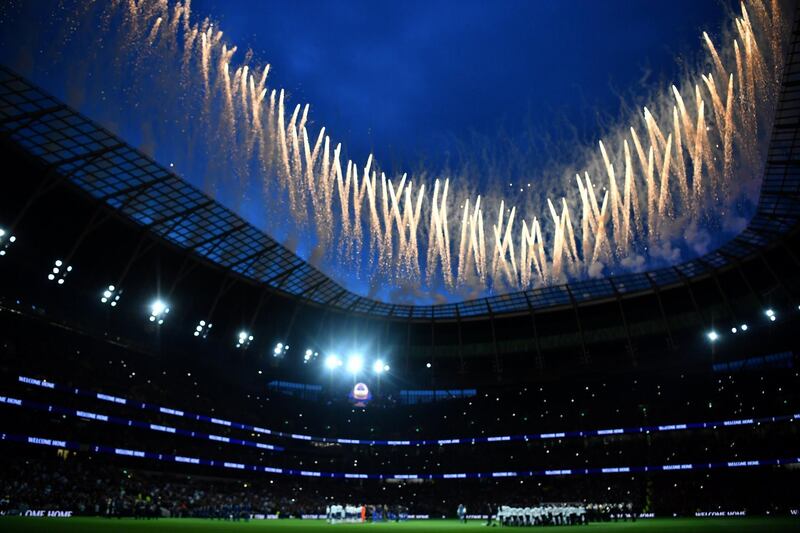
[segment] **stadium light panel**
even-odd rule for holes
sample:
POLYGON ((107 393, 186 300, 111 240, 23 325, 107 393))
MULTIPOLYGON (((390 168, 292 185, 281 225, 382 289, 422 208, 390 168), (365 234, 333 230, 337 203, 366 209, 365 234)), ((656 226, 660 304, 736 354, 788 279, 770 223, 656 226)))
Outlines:
POLYGON ((255 337, 248 332, 244 330, 243 330, 238 333, 237 340, 236 348, 242 348, 246 349, 254 339, 255 337))
POLYGON ((154 322, 159 325, 163 324, 167 314, 169 313, 170 309, 168 305, 160 299, 156 299, 151 303, 150 307, 151 313, 149 318, 150 322, 154 322))
POLYGON ((346 368, 349 373, 357 374, 363 367, 363 360, 362 356, 355 354, 348 357, 346 368))
POLYGON ((206 339, 213 325, 211 322, 207 322, 204 320, 200 320, 194 330, 193 335, 196 337, 200 337, 206 339))
POLYGON ((289 345, 281 342, 278 342, 275 346, 273 350, 273 356, 276 357, 280 357, 284 355, 289 348, 289 345))
POLYGON ((16 241, 16 237, 14 235, 10 235, 8 230, 0 227, 0 256, 5 256, 7 253, 9 247, 16 241))
POLYGON ((110 306, 115 308, 121 296, 121 290, 118 291, 114 285, 109 285, 103 292, 100 299, 101 303, 110 305, 110 306))
POLYGON ((165 312, 167 308, 166 304, 160 300, 155 300, 151 305, 151 313, 156 316, 157 316, 165 312))
POLYGON ((47 279, 51 281, 56 281, 58 285, 64 285, 67 275, 73 270, 72 266, 66 265, 64 263, 61 259, 56 259, 50 273, 48 274, 47 279))

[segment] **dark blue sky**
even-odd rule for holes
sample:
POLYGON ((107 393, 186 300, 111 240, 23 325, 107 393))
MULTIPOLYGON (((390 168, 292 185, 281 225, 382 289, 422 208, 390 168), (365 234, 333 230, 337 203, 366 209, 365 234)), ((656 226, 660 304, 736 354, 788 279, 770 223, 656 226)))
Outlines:
MULTIPOLYGON (((578 0, 409 0, 398 2, 355 0, 338 1, 192 0, 193 23, 208 16, 223 28, 226 41, 240 47, 232 63, 238 65, 251 47, 257 63, 271 62, 269 88, 287 88, 291 104, 311 103, 312 136, 322 124, 335 142, 343 142, 346 156, 362 164, 372 151, 385 171, 415 171, 422 164, 433 173, 454 160, 463 143, 499 154, 499 159, 517 163, 499 171, 502 182, 531 182, 554 167, 553 162, 580 165, 570 141, 594 148, 606 125, 615 123, 623 105, 638 109, 650 94, 664 90, 703 55, 702 30, 716 38, 732 0, 578 0), (510 158, 509 140, 525 154, 510 158)), ((70 5, 70 1, 31 3, 20 0, 4 5, 23 8, 6 10, 0 2, 0 61, 19 69, 49 91, 71 102, 75 84, 98 87, 85 79, 104 80, 101 68, 79 64, 85 52, 77 46, 69 57, 49 57, 59 46, 61 18, 74 7, 49 9, 42 6, 70 5)), ((102 106, 117 107, 138 126, 137 108, 107 91, 100 95, 83 95, 79 107, 91 117, 103 121, 102 106)), ((322 269, 361 294, 368 292, 364 279, 352 279, 346 265, 328 264, 322 269)), ((162 157, 187 140, 177 132, 156 142, 162 157)), ((262 201, 242 209, 242 215, 264 228, 262 201)), ((144 146, 141 128, 121 128, 120 135, 136 146, 144 146)), ((485 191, 490 185, 479 171, 473 177, 475 191, 485 191)), ((313 243, 298 242, 292 247, 308 259, 313 243)), ((205 175, 186 173, 186 180, 202 188, 205 175)), ((94 45, 91 34, 77 36, 80 45, 94 45)), ((274 234, 281 241, 288 235, 274 234)))
POLYGON ((369 1, 301 1, 295 2, 194 0, 193 11, 219 20, 227 38, 239 45, 239 58, 247 47, 272 64, 271 85, 285 87, 293 93, 293 101, 311 102, 313 119, 327 126, 335 138, 344 142, 350 155, 363 162, 370 150, 376 152, 384 166, 409 168, 422 158, 436 165, 444 160, 452 139, 467 139, 473 131, 490 139, 502 132, 528 128, 545 138, 570 136, 573 125, 580 137, 594 143, 599 135, 598 117, 618 116, 621 96, 629 103, 654 88, 673 81, 681 71, 682 57, 696 58, 701 47, 700 31, 716 32, 730 3, 713 0, 677 0, 666 2, 635 0, 574 1, 472 0, 379 2, 369 1))

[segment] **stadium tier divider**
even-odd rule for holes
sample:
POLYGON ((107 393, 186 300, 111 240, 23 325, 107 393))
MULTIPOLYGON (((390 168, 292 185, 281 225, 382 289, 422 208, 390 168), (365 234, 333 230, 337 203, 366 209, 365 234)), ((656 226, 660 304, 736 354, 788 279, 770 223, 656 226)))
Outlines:
POLYGON ((162 433, 209 441, 250 447, 273 451, 284 451, 283 447, 265 443, 189 430, 161 424, 156 424, 99 413, 91 411, 70 408, 0 395, 0 404, 25 408, 45 412, 75 417, 85 420, 107 423, 128 427, 134 427, 162 433))
POLYGON ((184 464, 190 464, 243 471, 268 473, 292 476, 324 478, 416 480, 486 478, 490 479, 553 476, 572 476, 606 474, 685 471, 719 469, 729 469, 800 464, 800 457, 791 457, 772 459, 759 459, 693 463, 677 463, 660 465, 554 469, 459 473, 428 473, 404 474, 329 472, 273 467, 220 460, 160 453, 101 445, 86 444, 73 441, 26 435, 11 434, 0 432, 0 441, 21 443, 33 446, 44 446, 137 458, 184 464))
POLYGON ((701 429, 714 429, 765 424, 800 420, 800 413, 762 417, 698 422, 675 423, 656 425, 598 429, 496 436, 395 440, 342 438, 314 436, 274 430, 248 424, 157 405, 75 387, 68 387, 47 380, 18 375, 18 382, 28 385, 71 393, 75 395, 94 398, 111 403, 188 419, 277 437, 303 441, 374 446, 410 446, 449 445, 546 440, 572 438, 602 437, 627 434, 644 434, 701 429))

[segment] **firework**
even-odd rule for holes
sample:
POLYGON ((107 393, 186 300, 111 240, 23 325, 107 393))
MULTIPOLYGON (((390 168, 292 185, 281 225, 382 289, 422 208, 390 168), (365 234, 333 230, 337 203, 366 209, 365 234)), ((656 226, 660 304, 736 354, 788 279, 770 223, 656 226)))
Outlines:
POLYGON ((576 277, 598 276, 635 262, 636 256, 653 259, 675 256, 674 250, 682 245, 686 228, 698 228, 717 212, 727 213, 753 189, 738 176, 756 176, 782 65, 783 22, 778 3, 755 0, 742 5, 722 43, 701 33, 708 59, 698 72, 654 98, 641 114, 598 143, 597 151, 568 172, 558 195, 540 194, 542 206, 489 193, 474 194, 454 175, 437 176, 428 183, 424 176, 386 176, 372 154, 363 165, 345 158, 342 146, 331 138, 323 126, 313 132, 307 104, 291 104, 284 89, 267 87, 270 64, 257 65, 250 51, 237 66, 237 46, 224 41, 222 31, 208 19, 194 24, 189 2, 170 4, 165 0, 115 1, 101 8, 104 18, 123 21, 104 31, 119 31, 117 56, 139 63, 149 54, 156 54, 160 65, 174 65, 182 83, 163 83, 165 90, 180 91, 186 117, 201 117, 181 125, 189 140, 199 136, 220 175, 230 175, 244 190, 251 181, 260 182, 269 201, 267 228, 289 219, 297 232, 312 240, 329 260, 393 283, 401 280, 456 291, 465 286, 478 286, 483 292, 528 288, 561 282, 576 277))

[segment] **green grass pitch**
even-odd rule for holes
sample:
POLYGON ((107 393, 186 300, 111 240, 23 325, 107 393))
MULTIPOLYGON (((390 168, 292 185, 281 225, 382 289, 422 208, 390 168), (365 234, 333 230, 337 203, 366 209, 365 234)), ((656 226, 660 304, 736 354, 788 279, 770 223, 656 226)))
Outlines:
MULTIPOLYGON (((427 520, 402 523, 362 524, 344 524, 330 525, 320 520, 276 520, 241 522, 232 522, 197 519, 168 519, 150 520, 87 518, 80 517, 63 519, 51 518, 0 517, 0 531, 6 533, 27 532, 58 533, 92 533, 96 532, 131 533, 201 532, 216 533, 262 532, 267 533, 361 533, 377 529, 385 533, 426 532, 442 533, 496 531, 500 528, 487 528, 480 521, 473 521, 465 525, 453 520, 427 520)), ((763 532, 779 533, 800 531, 800 518, 703 518, 699 519, 659 519, 641 520, 635 523, 600 523, 587 526, 564 526, 546 527, 546 531, 605 533, 625 532, 636 533, 667 533, 681 531, 706 533, 763 532)), ((540 528, 502 528, 506 531, 538 531, 540 528)))

